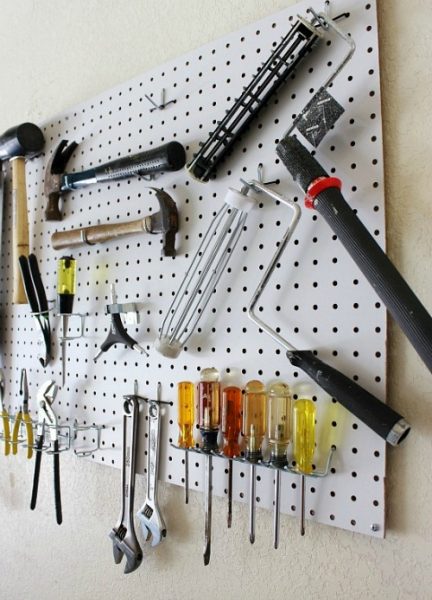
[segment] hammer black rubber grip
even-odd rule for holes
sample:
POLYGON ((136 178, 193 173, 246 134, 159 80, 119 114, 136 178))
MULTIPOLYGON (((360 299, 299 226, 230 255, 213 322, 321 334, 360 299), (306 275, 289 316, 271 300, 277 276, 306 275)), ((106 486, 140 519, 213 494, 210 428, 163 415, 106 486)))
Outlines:
POLYGON ((319 359, 310 351, 301 351, 295 350, 286 352, 291 364, 301 369, 311 377, 317 384, 381 437, 392 445, 398 445, 408 434, 410 430, 402 416, 343 374, 319 359))
POLYGON ((185 148, 178 142, 174 141, 166 144, 137 154, 124 157, 110 162, 95 168, 78 173, 72 173, 64 176, 62 182, 62 191, 77 189, 85 187, 92 184, 128 178, 134 176, 143 176, 163 171, 177 171, 184 167, 186 160, 185 148))
MULTIPOLYGON (((339 189, 335 187, 330 187, 318 193, 314 201, 314 207, 324 218, 338 237, 403 331, 428 368, 432 372, 432 318, 398 271, 344 199, 339 189)), ((295 180, 306 193, 312 182, 321 177, 329 177, 324 169, 299 141, 295 136, 282 139, 276 150, 278 155, 295 180)))

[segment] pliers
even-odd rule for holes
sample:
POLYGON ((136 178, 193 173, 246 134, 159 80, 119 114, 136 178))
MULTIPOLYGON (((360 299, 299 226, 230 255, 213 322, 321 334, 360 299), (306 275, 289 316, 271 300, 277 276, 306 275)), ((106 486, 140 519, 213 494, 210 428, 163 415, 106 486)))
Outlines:
POLYGON ((42 385, 37 394, 38 410, 38 419, 36 443, 36 454, 31 501, 30 507, 33 511, 36 506, 42 453, 44 449, 45 429, 47 426, 49 432, 51 452, 53 454, 54 466, 54 493, 57 524, 62 524, 62 515, 60 485, 59 441, 58 441, 57 418, 51 406, 55 399, 58 389, 54 381, 50 380, 42 385))
POLYGON ((39 361, 43 367, 47 366, 51 359, 51 333, 49 317, 48 302, 38 266, 37 259, 33 253, 27 257, 23 255, 19 257, 19 263, 24 287, 27 299, 32 311, 32 315, 35 319, 41 331, 41 342, 44 347, 44 352, 38 356, 39 361))
POLYGON ((11 443, 10 433, 9 414, 6 408, 4 400, 5 394, 4 374, 2 369, 0 369, 0 396, 1 412, 1 416, 3 423, 3 431, 4 453, 7 457, 8 454, 9 456, 11 443))
POLYGON ((12 436, 12 453, 15 455, 18 451, 18 440, 21 423, 24 423, 26 431, 27 441, 27 458, 31 459, 33 455, 33 427, 32 420, 29 414, 28 409, 29 392, 26 369, 21 369, 20 394, 23 398, 21 407, 15 418, 12 436))

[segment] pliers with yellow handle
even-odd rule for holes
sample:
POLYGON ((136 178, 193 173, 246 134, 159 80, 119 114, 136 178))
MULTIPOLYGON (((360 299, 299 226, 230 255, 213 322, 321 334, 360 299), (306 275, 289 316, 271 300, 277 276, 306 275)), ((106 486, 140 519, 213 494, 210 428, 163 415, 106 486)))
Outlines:
POLYGON ((2 369, 0 369, 0 397, 1 413, 1 417, 3 424, 3 431, 4 453, 7 457, 10 453, 11 442, 10 433, 9 414, 6 408, 4 399, 5 397, 5 391, 4 374, 2 369))
POLYGON ((21 423, 24 423, 26 432, 27 442, 27 458, 31 459, 33 455, 33 446, 34 442, 33 435, 33 427, 32 420, 29 414, 28 409, 29 391, 26 370, 24 367, 21 371, 20 390, 20 394, 22 397, 22 405, 15 418, 14 426, 12 436, 12 453, 15 455, 18 451, 18 441, 21 423))

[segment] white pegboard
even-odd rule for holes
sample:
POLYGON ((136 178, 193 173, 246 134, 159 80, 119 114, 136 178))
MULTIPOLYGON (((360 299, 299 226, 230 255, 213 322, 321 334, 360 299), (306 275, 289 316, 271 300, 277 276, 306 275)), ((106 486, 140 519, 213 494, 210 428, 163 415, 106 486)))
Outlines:
MULTIPOLYGON (((153 350, 153 340, 203 234, 222 202, 228 187, 240 187, 239 177, 256 178, 257 165, 263 163, 265 180, 279 180, 278 192, 293 198, 300 194, 274 152, 276 143, 346 51, 334 40, 321 42, 245 134, 215 181, 204 185, 191 179, 185 171, 165 174, 153 183, 172 195, 181 213, 176 259, 160 257, 160 237, 145 234, 102 245, 81 248, 73 253, 78 262, 78 287, 74 310, 87 314, 84 339, 68 344, 67 386, 59 392, 54 408, 64 423, 103 424, 102 449, 91 458, 108 465, 120 466, 122 395, 132 393, 134 379, 138 379, 140 394, 155 397, 158 380, 162 382, 163 399, 173 401, 164 416, 160 475, 162 480, 181 485, 183 474, 183 453, 169 446, 177 441, 176 384, 182 380, 198 381, 200 368, 214 366, 221 370, 223 385, 242 385, 255 377, 267 383, 279 377, 291 385, 294 393, 307 377, 291 367, 282 350, 247 318, 246 306, 285 229, 285 209, 264 200, 250 214, 240 242, 198 328, 177 360, 166 359, 153 350), (150 353, 149 359, 122 347, 110 349, 95 366, 92 360, 108 331, 109 322, 104 313, 111 282, 116 284, 119 301, 143 302, 142 324, 128 331, 150 353)), ((43 126, 47 143, 44 155, 27 165, 31 249, 37 254, 49 298, 55 298, 56 263, 61 254, 50 249, 50 238, 53 231, 109 222, 132 220, 158 208, 145 180, 135 179, 98 185, 65 195, 63 223, 44 222, 43 184, 45 164, 61 139, 80 142, 67 168, 77 171, 175 139, 184 144, 189 159, 287 30, 298 13, 305 17, 308 6, 322 11, 323 3, 312 0, 295 5, 170 62, 79 105, 43 126), (152 112, 146 94, 158 100, 163 87, 173 104, 152 112)), ((344 372, 380 398, 385 400, 386 328, 385 309, 327 225, 314 212, 303 210, 299 227, 263 297, 261 316, 299 348, 318 349, 320 358, 344 372)), ((342 30, 350 32, 358 48, 352 59, 329 90, 346 111, 318 148, 320 163, 343 180, 345 197, 381 244, 385 245, 383 170, 377 25, 375 1, 336 0, 330 4, 333 16, 348 11, 349 18, 339 23, 342 30)), ((318 447, 315 463, 321 467, 332 442, 338 447, 329 477, 308 480, 307 517, 315 521, 381 537, 384 533, 385 442, 311 384, 317 405, 318 447)), ((35 411, 36 390, 48 377, 61 382, 59 345, 54 335, 54 360, 44 372, 35 357, 37 334, 27 307, 11 305, 11 194, 6 195, 1 270, 1 348, 11 411, 17 410, 20 368, 28 368, 31 394, 30 409, 35 411)), ((300 489, 296 475, 283 475, 281 511, 299 517, 300 489)), ((273 475, 270 470, 257 469, 258 506, 273 507, 273 475)), ((248 498, 248 469, 234 463, 234 499, 244 501, 248 498)), ((214 494, 226 495, 226 460, 214 459, 214 494)), ((190 455, 190 483, 193 490, 203 489, 202 456, 190 455)), ((146 425, 142 418, 139 472, 145 471, 146 425)))

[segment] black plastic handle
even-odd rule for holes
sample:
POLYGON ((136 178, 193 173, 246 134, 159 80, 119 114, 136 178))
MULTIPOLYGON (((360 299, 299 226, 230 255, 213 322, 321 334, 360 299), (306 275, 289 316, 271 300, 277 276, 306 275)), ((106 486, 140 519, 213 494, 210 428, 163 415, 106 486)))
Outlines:
POLYGON ((30 267, 26 256, 21 255, 18 260, 24 289, 26 296, 32 312, 35 313, 39 312, 39 304, 36 295, 30 270, 30 267))
POLYGON ((40 273, 38 265, 37 258, 35 254, 29 254, 28 259, 31 275, 34 287, 36 293, 40 312, 48 312, 48 304, 45 290, 40 273))
MULTIPOLYGON (((324 218, 338 237, 403 331, 428 368, 432 372, 432 318, 415 294, 345 200, 337 187, 329 187, 317 194, 313 203, 314 207, 324 218)), ((323 168, 294 135, 282 140, 277 147, 277 153, 288 170, 299 185, 306 193, 311 183, 319 178, 328 176, 323 168)))
POLYGON ((185 148, 178 141, 173 141, 163 145, 137 154, 126 156, 94 168, 78 173, 65 174, 62 180, 62 191, 68 190, 79 189, 97 183, 118 180, 134 176, 142 176, 164 171, 177 171, 184 167, 186 160, 185 148))
POLYGON ((36 442, 36 449, 35 466, 34 471, 32 493, 30 506, 31 510, 35 509, 37 501, 38 490, 40 470, 42 454, 42 449, 44 438, 43 436, 38 436, 36 442))
POLYGON ((306 373, 323 389, 382 438, 392 445, 396 446, 409 434, 410 427, 402 416, 339 371, 320 360, 310 351, 303 351, 296 350, 287 352, 287 356, 293 366, 300 368, 306 373))
POLYGON ((61 499, 60 476, 60 463, 59 444, 58 440, 55 440, 53 446, 54 473, 54 496, 55 500, 56 520, 59 525, 62 523, 62 510, 61 499))

